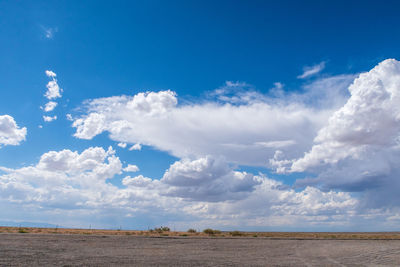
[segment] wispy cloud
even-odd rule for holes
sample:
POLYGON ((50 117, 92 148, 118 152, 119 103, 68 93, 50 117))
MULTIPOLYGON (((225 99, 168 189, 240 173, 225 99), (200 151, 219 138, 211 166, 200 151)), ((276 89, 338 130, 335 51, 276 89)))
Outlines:
POLYGON ((284 84, 280 82, 275 82, 273 85, 275 86, 273 87, 269 90, 269 94, 272 96, 278 97, 282 98, 284 96, 284 92, 283 87, 284 89, 284 84))
POLYGON ((122 142, 121 142, 116 145, 122 148, 126 148, 127 146, 127 144, 122 142))
POLYGON ((46 39, 53 39, 56 32, 58 32, 58 28, 54 27, 48 27, 42 26, 41 29, 42 27, 43 34, 46 39))
POLYGON ((141 144, 137 143, 138 144, 135 144, 128 149, 131 151, 136 150, 140 151, 142 148, 141 144))
POLYGON ((303 74, 302 74, 296 77, 298 78, 301 79, 304 79, 314 75, 321 72, 325 67, 325 61, 322 62, 316 65, 311 66, 307 66, 303 68, 303 74))

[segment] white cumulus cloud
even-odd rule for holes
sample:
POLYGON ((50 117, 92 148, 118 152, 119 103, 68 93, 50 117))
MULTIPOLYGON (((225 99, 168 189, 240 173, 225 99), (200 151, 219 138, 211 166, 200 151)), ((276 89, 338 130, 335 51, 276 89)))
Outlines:
POLYGON ((47 76, 51 78, 52 80, 48 82, 46 86, 47 88, 47 90, 45 94, 45 97, 50 100, 62 97, 62 95, 61 95, 63 91, 59 86, 56 78, 56 74, 53 71, 47 70, 45 72, 47 76))
POLYGON ((288 103, 263 97, 256 101, 252 98, 238 104, 212 102, 178 105, 178 100, 175 93, 171 91, 159 91, 161 92, 142 93, 132 96, 124 96, 96 99, 86 102, 87 113, 75 119, 72 126, 76 128, 75 138, 90 139, 103 132, 109 132, 111 139, 120 142, 134 143, 152 146, 160 150, 166 151, 179 158, 192 157, 203 157, 209 155, 217 157, 224 156, 228 161, 248 165, 264 166, 268 164, 268 159, 273 157, 277 147, 283 150, 291 156, 301 156, 302 152, 312 145, 312 138, 323 125, 333 111, 331 105, 324 105, 323 109, 305 105, 300 101, 295 101, 288 103))
MULTIPOLYGON (((112 148, 106 150, 100 147, 90 147, 80 153, 66 149, 44 153, 36 165, 14 169, 0 167, 0 204, 4 207, 15 205, 26 211, 26 216, 50 216, 55 220, 57 212, 62 214, 63 224, 79 215, 81 221, 92 221, 94 214, 102 214, 106 218, 119 216, 124 218, 128 213, 132 217, 143 218, 150 215, 147 211, 151 210, 151 218, 159 218, 158 224, 168 218, 169 222, 184 225, 194 225, 208 227, 217 224, 221 227, 233 227, 244 226, 252 227, 281 225, 290 226, 302 222, 325 225, 334 222, 346 223, 340 217, 353 215, 358 202, 347 193, 333 192, 322 192, 318 189, 310 187, 298 192, 284 187, 282 183, 270 179, 265 176, 236 171, 223 160, 208 157, 192 160, 180 160, 171 165, 160 181, 140 175, 135 177, 126 176, 122 181, 122 189, 108 182, 123 172, 122 164, 112 148)), ((6 214, 11 210, 3 210, 2 214, 6 214)), ((97 222, 109 226, 107 222, 97 222)))
POLYGON ((123 171, 128 172, 135 172, 139 171, 139 170, 138 166, 130 164, 127 165, 129 166, 126 166, 123 170, 123 171))
POLYGON ((229 199, 242 198, 254 190, 256 185, 260 184, 261 180, 251 174, 244 172, 238 172, 231 169, 223 159, 215 159, 211 157, 205 157, 194 160, 183 159, 172 164, 166 172, 161 180, 161 182, 170 186, 166 190, 165 194, 172 196, 176 196, 195 200, 212 201, 217 201, 229 199))
POLYGON ((314 166, 318 166, 322 164, 333 164, 348 157, 355 159, 363 157, 368 150, 375 148, 379 150, 394 149, 400 145, 400 62, 390 59, 382 62, 372 70, 359 76, 349 88, 351 95, 346 104, 332 115, 329 119, 328 125, 321 129, 315 139, 315 143, 310 152, 306 153, 304 157, 299 159, 294 162, 291 168, 292 171, 303 171, 314 166))
POLYGON ((43 116, 43 119, 45 122, 49 122, 53 121, 57 119, 57 116, 55 115, 53 116, 43 116))
POLYGON ((0 115, 0 147, 4 145, 19 145, 21 141, 25 141, 27 133, 27 129, 26 127, 20 128, 15 121, 14 118, 9 115, 0 115))
POLYGON ((77 132, 73 135, 75 136, 82 139, 91 139, 95 136, 103 132, 105 128, 105 116, 102 114, 96 113, 92 113, 87 116, 88 117, 78 119, 73 122, 73 127, 77 127, 77 132))
POLYGON ((54 74, 54 72, 50 70, 46 70, 45 72, 46 76, 53 78, 55 78, 57 76, 55 72, 54 74))
POLYGON ((49 101, 49 102, 45 104, 44 109, 45 112, 49 112, 54 110, 57 105, 58 105, 57 102, 51 101, 49 101))
POLYGON ((319 186, 328 189, 338 189, 348 191, 358 191, 363 192, 361 197, 363 205, 368 208, 394 207, 400 205, 400 198, 397 192, 400 190, 400 169, 398 163, 400 159, 400 62, 394 59, 389 59, 380 63, 370 71, 360 74, 349 88, 350 96, 345 104, 330 116, 327 125, 321 128, 315 138, 313 146, 301 157, 295 158, 285 157, 284 153, 278 153, 271 163, 281 172, 310 172, 315 174, 315 178, 300 179, 295 183, 298 187, 310 185, 319 186))
POLYGON ((151 178, 145 177, 143 175, 139 175, 135 177, 126 176, 122 181, 122 184, 126 186, 141 187, 146 187, 150 186, 153 182, 153 181, 151 178))

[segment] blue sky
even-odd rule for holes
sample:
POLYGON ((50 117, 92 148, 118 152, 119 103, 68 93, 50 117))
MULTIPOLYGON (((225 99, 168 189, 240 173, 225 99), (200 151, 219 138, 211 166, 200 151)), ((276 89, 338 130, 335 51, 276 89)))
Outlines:
POLYGON ((400 4, 394 1, 179 1, 1 1, 0 9, 0 205, 3 209, 0 220, 41 222, 74 226, 144 228, 169 224, 184 230, 188 227, 216 227, 221 229, 296 230, 395 230, 400 220, 399 200, 394 191, 398 186, 397 148, 400 125, 397 114, 399 84, 399 61, 386 59, 398 59, 400 42, 398 13, 400 4), (50 82, 58 86, 59 96, 45 97, 50 82), (53 110, 44 111, 48 102, 57 102, 53 110), (128 171, 128 165, 137 165, 138 171, 128 171), (57 118, 49 122, 44 121, 44 116, 57 118))

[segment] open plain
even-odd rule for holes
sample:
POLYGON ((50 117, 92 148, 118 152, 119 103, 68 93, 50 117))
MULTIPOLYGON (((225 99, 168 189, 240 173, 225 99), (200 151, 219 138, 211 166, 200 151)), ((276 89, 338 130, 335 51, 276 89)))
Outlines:
POLYGON ((400 240, 384 238, 360 238, 361 234, 357 237, 340 239, 336 238, 301 238, 295 234, 284 237, 243 236, 237 237, 226 235, 215 236, 195 235, 155 235, 99 234, 99 232, 69 234, 61 233, 7 233, 3 231, 0 235, 0 266, 168 266, 378 266, 400 266, 400 240))

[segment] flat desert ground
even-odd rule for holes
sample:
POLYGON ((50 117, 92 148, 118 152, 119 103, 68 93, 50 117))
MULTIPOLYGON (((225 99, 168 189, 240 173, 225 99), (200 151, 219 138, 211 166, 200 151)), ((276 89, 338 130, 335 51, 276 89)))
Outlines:
POLYGON ((391 238, 376 234, 371 239, 371 234, 359 234, 347 235, 333 237, 320 238, 318 234, 311 238, 293 234, 282 237, 283 232, 268 237, 256 235, 235 237, 227 235, 215 236, 197 235, 161 235, 105 234, 100 232, 70 233, 36 233, 4 232, 0 233, 0 266, 378 266, 400 266, 400 242, 397 238, 398 233, 391 238))

